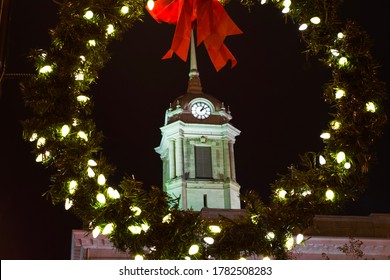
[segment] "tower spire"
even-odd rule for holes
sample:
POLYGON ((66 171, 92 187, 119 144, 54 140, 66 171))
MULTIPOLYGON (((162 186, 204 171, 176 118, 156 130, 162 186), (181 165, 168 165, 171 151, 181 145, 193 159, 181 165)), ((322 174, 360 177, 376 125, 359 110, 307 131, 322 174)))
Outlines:
POLYGON ((189 79, 187 92, 190 93, 194 93, 196 94, 203 93, 198 71, 195 47, 194 30, 192 30, 191 33, 190 54, 190 66, 189 79))

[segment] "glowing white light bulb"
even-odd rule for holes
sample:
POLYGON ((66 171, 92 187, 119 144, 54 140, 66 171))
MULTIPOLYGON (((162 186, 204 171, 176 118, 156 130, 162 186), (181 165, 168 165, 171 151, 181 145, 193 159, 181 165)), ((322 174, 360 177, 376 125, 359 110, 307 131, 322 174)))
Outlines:
POLYGON ((141 255, 136 255, 134 258, 134 260, 139 261, 144 260, 144 257, 141 255))
POLYGON ((92 167, 96 166, 97 166, 97 165, 96 161, 95 161, 91 159, 89 160, 88 161, 88 165, 90 166, 94 166, 92 167))
POLYGON ((73 205, 73 201, 68 198, 67 198, 65 202, 65 210, 69 210, 72 206, 73 205))
POLYGON ((38 162, 38 163, 43 161, 43 154, 39 154, 36 158, 36 162, 38 162))
POLYGON ((84 17, 84 18, 88 20, 92 19, 94 15, 92 11, 89 10, 85 12, 84 17))
POLYGON ((341 124, 341 123, 337 121, 334 121, 331 123, 332 129, 336 130, 340 128, 341 124))
POLYGON ((339 51, 335 49, 331 49, 330 52, 331 50, 332 55, 337 57, 338 55, 339 57, 339 51))
POLYGON ((147 6, 150 11, 153 10, 154 6, 154 1, 153 0, 149 0, 147 3, 147 6))
POLYGON ((52 72, 53 68, 52 70, 52 66, 48 65, 43 66, 42 68, 40 68, 39 72, 43 74, 46 74, 52 72))
POLYGON ((114 26, 111 24, 110 23, 107 27, 107 31, 106 29, 108 35, 112 34, 115 30, 114 31, 114 26))
POLYGON ((140 215, 142 211, 139 207, 135 206, 130 206, 130 210, 134 212, 134 216, 138 216, 140 215))
POLYGON ((326 160, 325 159, 321 154, 319 157, 319 163, 322 165, 326 164, 326 160))
POLYGON ((350 169, 351 167, 351 163, 347 162, 344 164, 344 168, 346 169, 350 169))
POLYGON ((346 157, 345 153, 343 152, 339 152, 336 157, 337 162, 340 163, 344 161, 346 157))
POLYGON ((140 234, 142 230, 143 229, 139 226, 137 226, 131 225, 133 226, 129 226, 128 228, 130 231, 131 232, 134 234, 140 234))
POLYGON ((266 256, 262 258, 264 259, 262 260, 268 261, 266 260, 270 260, 270 257, 266 256))
POLYGON ((101 228, 98 226, 97 226, 93 229, 92 234, 93 238, 97 238, 99 235, 101 231, 101 228))
POLYGON ((91 169, 93 168, 88 167, 87 171, 88 177, 92 178, 93 177, 95 176, 95 172, 91 169))
POLYGON ((275 236, 274 232, 269 232, 266 236, 266 237, 268 240, 272 240, 276 237, 275 236))
POLYGON ((85 103, 85 102, 89 101, 90 98, 86 96, 82 95, 78 95, 80 96, 77 96, 77 101, 81 103, 85 103))
POLYGON ((313 17, 309 20, 314 24, 319 24, 321 21, 322 20, 318 17, 313 17))
POLYGON ((323 133, 319 136, 323 139, 330 139, 331 136, 330 133, 326 132, 323 133))
POLYGON ((96 41, 94 40, 89 40, 88 43, 88 45, 92 47, 96 46, 96 41))
POLYGON ((328 189, 325 194, 327 200, 329 200, 333 201, 335 196, 335 194, 332 190, 328 189))
POLYGON ((100 193, 98 194, 97 194, 96 198, 98 202, 102 203, 100 204, 104 204, 106 203, 106 199, 104 195, 105 194, 100 193))
POLYGON ((338 99, 343 98, 341 97, 345 96, 345 91, 341 89, 338 89, 335 94, 335 98, 338 99))
POLYGON ((63 125, 61 129, 61 134, 64 138, 65 137, 69 134, 70 130, 70 127, 67 125, 63 125))
POLYGON ((104 175, 102 174, 101 173, 98 177, 97 181, 99 185, 104 185, 106 183, 106 179, 104 175))
POLYGON ((344 34, 341 32, 340 31, 337 35, 338 38, 340 39, 344 38, 344 34))
POLYGON ((220 227, 215 225, 210 225, 212 226, 209 226, 210 231, 213 233, 219 233, 221 232, 221 228, 220 227))
POLYGON ((346 57, 342 57, 338 60, 340 61, 338 62, 340 66, 344 66, 348 64, 348 59, 346 57))
POLYGON ((210 237, 204 237, 204 240, 207 244, 212 245, 214 242, 214 238, 210 237))
POLYGON ((188 255, 193 255, 199 252, 199 246, 195 244, 196 245, 192 245, 189 249, 188 253, 190 254, 188 255))
POLYGON ((296 238, 296 243, 299 244, 303 241, 304 237, 303 234, 298 234, 296 238))
POLYGON ((102 232, 102 234, 106 235, 111 233, 113 230, 113 223, 108 223, 110 224, 107 224, 104 228, 102 232))
POLYGON ((46 143, 46 139, 44 137, 40 137, 37 141, 37 148, 39 148, 45 145, 46 143))
POLYGON ((287 250, 291 250, 293 248, 294 244, 294 240, 292 236, 291 236, 289 237, 288 237, 286 241, 285 246, 287 249, 287 250))
POLYGON ((110 198, 116 199, 120 198, 120 196, 119 192, 111 187, 110 186, 107 190, 107 192, 110 198))
POLYGON ((284 199, 287 193, 288 192, 282 189, 281 189, 277 191, 277 194, 279 198, 284 199))
POLYGON ((145 223, 141 224, 142 231, 143 229, 145 232, 148 231, 148 230, 150 227, 151 226, 145 223))
POLYGON ((310 190, 306 190, 302 192, 302 196, 306 197, 306 196, 311 194, 311 191, 310 190))
POLYGON ((129 7, 127 6, 123 6, 121 9, 121 13, 124 14, 130 13, 129 12, 129 7))
POLYGON ((373 102, 370 102, 366 103, 366 111, 374 113, 376 111, 376 107, 374 103, 373 102))
POLYGON ((285 14, 289 12, 290 12, 290 8, 288 7, 284 7, 282 11, 282 13, 286 13, 285 14))
POLYGON ((170 223, 172 219, 172 216, 170 212, 168 215, 167 213, 167 215, 163 217, 162 222, 163 223, 170 223))
POLYGON ((299 27, 299 30, 302 31, 306 30, 308 27, 308 26, 305 22, 303 25, 302 23, 299 27))
POLYGON ((35 141, 38 137, 37 133, 33 133, 30 138, 29 141, 31 142, 35 141))
POLYGON ((261 0, 261 5, 268 3, 267 2, 267 0, 261 0))
POLYGON ((77 135, 78 135, 78 137, 86 141, 88 141, 88 138, 85 132, 81 131, 79 131, 77 135))
POLYGON ((74 194, 76 190, 78 185, 77 181, 73 180, 69 182, 69 192, 70 194, 74 194))

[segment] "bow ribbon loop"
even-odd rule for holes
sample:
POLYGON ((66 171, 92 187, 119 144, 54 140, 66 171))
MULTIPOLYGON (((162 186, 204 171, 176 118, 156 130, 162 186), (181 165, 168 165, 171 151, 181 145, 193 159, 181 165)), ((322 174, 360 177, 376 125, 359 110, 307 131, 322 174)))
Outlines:
POLYGON ((171 58, 174 53, 185 62, 187 59, 190 43, 191 31, 196 24, 197 40, 198 47, 203 42, 217 72, 226 65, 230 59, 232 68, 237 64, 237 60, 223 42, 227 36, 241 34, 242 32, 228 15, 223 6, 218 0, 156 0, 153 9, 146 8, 151 16, 159 23, 164 22, 176 25, 175 33, 172 42, 170 50, 163 56, 163 59, 171 58))

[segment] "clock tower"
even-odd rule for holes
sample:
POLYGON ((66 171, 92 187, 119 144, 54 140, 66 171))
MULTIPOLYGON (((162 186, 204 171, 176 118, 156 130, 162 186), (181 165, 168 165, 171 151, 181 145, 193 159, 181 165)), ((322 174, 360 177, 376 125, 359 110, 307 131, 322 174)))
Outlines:
POLYGON ((225 108, 224 103, 210 95, 203 93, 197 68, 194 41, 192 36, 190 57, 191 63, 187 93, 175 99, 166 111, 164 126, 160 128, 162 135, 160 145, 154 149, 160 155, 163 166, 163 188, 171 197, 180 198, 180 209, 199 211, 203 208, 232 209, 240 209, 240 186, 236 180, 234 153, 234 147, 235 139, 241 132, 230 123, 232 117, 229 110, 225 108))

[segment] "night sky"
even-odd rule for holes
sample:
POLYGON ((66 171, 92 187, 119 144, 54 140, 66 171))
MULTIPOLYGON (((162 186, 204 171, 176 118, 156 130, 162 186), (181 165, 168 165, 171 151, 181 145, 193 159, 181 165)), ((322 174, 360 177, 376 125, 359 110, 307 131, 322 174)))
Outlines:
MULTIPOLYGON (((199 72, 204 92, 212 95, 229 106, 233 117, 232 124, 242 132, 236 139, 235 150, 237 179, 243 193, 255 188, 266 200, 269 194, 269 185, 281 174, 286 174, 288 166, 298 162, 298 155, 307 151, 319 151, 323 145, 319 136, 329 120, 329 106, 323 102, 322 95, 324 84, 329 78, 329 71, 314 58, 308 59, 304 53, 305 46, 301 43, 296 26, 285 20, 281 12, 269 5, 256 7, 250 13, 243 7, 235 3, 227 5, 226 10, 245 34, 227 37, 226 44, 239 62, 232 70, 229 65, 216 73, 202 45, 197 50, 199 72)), ((98 127, 105 135, 104 154, 117 169, 117 174, 108 180, 113 184, 119 182, 124 175, 132 175, 147 186, 162 186, 162 165, 159 156, 153 149, 160 144, 161 134, 159 128, 163 125, 165 111, 173 100, 186 92, 188 79, 189 65, 175 56, 162 62, 161 58, 169 48, 175 27, 155 22, 149 15, 145 14, 144 22, 138 24, 126 33, 122 41, 113 42, 110 46, 112 57, 91 89, 94 97, 94 118, 98 127)), ((16 79, 5 79, 2 84, 0 102, 0 259, 70 259, 71 231, 81 227, 80 221, 60 205, 55 206, 42 195, 48 190, 50 173, 36 162, 29 143, 23 141, 20 121, 27 117, 27 110, 24 106, 16 79)), ((56 26, 58 5, 50 0, 30 1, 14 0, 12 5, 8 47, 7 73, 33 73, 33 67, 26 58, 31 49, 47 49, 50 42, 48 30, 56 26)), ((390 32, 388 26, 389 9, 383 0, 366 1, 360 0, 347 0, 342 8, 343 16, 356 20, 369 34, 375 43, 371 53, 381 65, 380 78, 390 85, 390 32)), ((368 189, 358 202, 348 205, 343 215, 368 215, 372 213, 390 213, 389 147, 390 127, 388 123, 383 137, 376 145, 378 159, 370 171, 368 189)), ((387 113, 390 107, 387 101, 387 113)))

